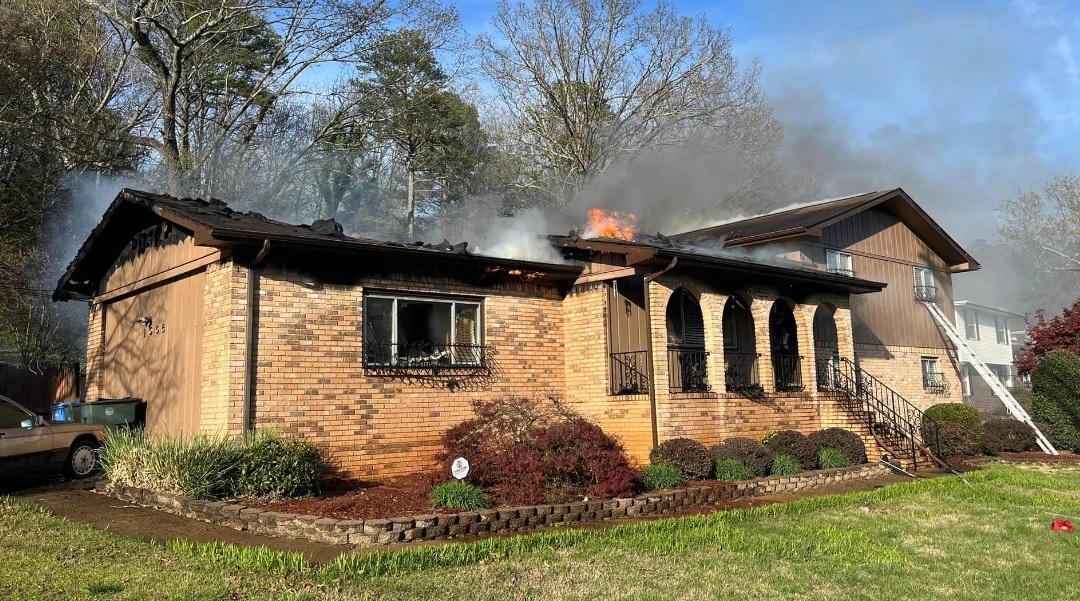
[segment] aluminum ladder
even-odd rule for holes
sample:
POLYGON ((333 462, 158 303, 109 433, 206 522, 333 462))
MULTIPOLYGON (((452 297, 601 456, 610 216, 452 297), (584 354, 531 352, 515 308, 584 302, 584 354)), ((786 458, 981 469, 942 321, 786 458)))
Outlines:
POLYGON ((1039 447, 1048 454, 1057 455, 1059 454, 1047 438, 1036 426, 1027 412, 989 368, 975 353, 936 304, 931 301, 923 301, 934 320, 941 327, 955 347, 961 352, 960 360, 966 359, 988 385, 1012 416, 1019 421, 1028 425, 1034 430, 1039 447))

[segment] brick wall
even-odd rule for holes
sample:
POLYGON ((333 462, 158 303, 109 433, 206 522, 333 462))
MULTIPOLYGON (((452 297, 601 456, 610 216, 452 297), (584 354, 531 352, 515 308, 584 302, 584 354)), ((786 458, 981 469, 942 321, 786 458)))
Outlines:
POLYGON ((651 408, 648 394, 610 396, 609 352, 607 346, 606 296, 604 284, 594 284, 576 288, 564 300, 566 397, 568 403, 573 409, 596 423, 604 430, 620 439, 632 459, 638 463, 647 463, 652 446, 651 408))
POLYGON ((854 348, 860 365, 866 372, 880 380, 914 405, 923 410, 932 405, 940 403, 963 402, 962 390, 958 368, 955 363, 954 354, 945 348, 930 348, 875 345, 860 344, 854 348), (927 391, 923 388, 921 357, 937 357, 939 369, 944 375, 947 385, 945 393, 927 391))
POLYGON ((200 430, 205 433, 240 434, 243 430, 244 378, 246 363, 246 331, 247 327, 246 304, 249 270, 229 260, 211 265, 207 268, 204 292, 204 323, 202 365, 202 402, 200 418, 200 430))
POLYGON ((532 397, 564 391, 563 330, 563 304, 555 290, 524 283, 482 288, 441 277, 411 276, 368 278, 355 285, 309 283, 311 279, 292 271, 266 269, 258 281, 258 342, 255 394, 256 427, 279 428, 288 434, 310 438, 325 448, 332 466, 345 475, 361 478, 386 478, 432 467, 444 431, 471 416, 471 401, 512 395, 532 397), (473 376, 403 377, 368 374, 362 364, 362 303, 364 287, 416 294, 454 294, 483 296, 484 341, 491 351, 488 373, 473 376))

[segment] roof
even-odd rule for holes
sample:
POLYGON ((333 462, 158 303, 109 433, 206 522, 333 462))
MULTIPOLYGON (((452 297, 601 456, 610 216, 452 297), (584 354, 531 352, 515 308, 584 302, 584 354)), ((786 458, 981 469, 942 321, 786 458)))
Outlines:
POLYGON ((1025 317, 1023 314, 1008 310, 988 305, 982 304, 967 300, 958 300, 954 302, 954 306, 958 308, 969 306, 984 310, 985 311, 996 313, 1003 315, 1020 318, 1025 317))
POLYGON ((641 236, 635 242, 614 238, 582 238, 575 236, 551 236, 557 246, 577 248, 599 252, 616 252, 625 254, 629 257, 637 255, 636 261, 645 257, 668 261, 678 259, 680 265, 694 264, 709 268, 714 268, 812 284, 820 287, 844 291, 854 294, 877 292, 887 287, 884 283, 833 273, 799 262, 781 259, 771 259, 767 262, 758 257, 740 256, 738 250, 722 250, 718 252, 677 241, 666 236, 641 236))
POLYGON ((53 295, 54 301, 89 297, 98 281, 127 245, 133 235, 165 220, 191 233, 196 245, 226 248, 244 246, 257 248, 271 242, 275 248, 305 249, 341 253, 383 253, 429 259, 436 263, 463 263, 519 269, 571 280, 581 271, 581 266, 499 258, 469 253, 467 243, 453 244, 446 241, 436 245, 419 242, 412 244, 355 237, 344 234, 341 225, 332 220, 318 220, 311 224, 291 224, 268 218, 256 212, 237 212, 221 201, 174 197, 124 188, 116 197, 78 251, 61 278, 53 295))
POLYGON ((825 227, 864 211, 884 205, 907 225, 957 272, 979 269, 979 263, 968 253, 901 188, 889 190, 874 191, 823 201, 818 201, 749 218, 719 224, 671 236, 672 240, 690 241, 706 238, 721 239, 726 247, 757 244, 810 235, 820 235, 825 227))

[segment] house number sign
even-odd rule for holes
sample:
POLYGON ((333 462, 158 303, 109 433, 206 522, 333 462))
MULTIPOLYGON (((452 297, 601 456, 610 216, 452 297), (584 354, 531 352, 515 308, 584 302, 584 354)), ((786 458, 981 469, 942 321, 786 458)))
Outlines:
POLYGON ((150 337, 162 335, 166 332, 166 325, 163 321, 162 323, 157 323, 151 324, 146 326, 144 334, 144 337, 150 337))

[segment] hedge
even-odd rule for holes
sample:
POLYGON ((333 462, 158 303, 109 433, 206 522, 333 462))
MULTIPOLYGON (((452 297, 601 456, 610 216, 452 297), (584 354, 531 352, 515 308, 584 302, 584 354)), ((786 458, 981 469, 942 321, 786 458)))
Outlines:
POLYGON ((818 449, 805 435, 793 430, 786 430, 777 433, 769 438, 764 446, 774 457, 779 454, 787 455, 796 461, 803 469, 810 470, 817 468, 817 455, 818 449))
POLYGON ((1004 418, 989 420, 983 424, 983 444, 986 451, 991 454, 998 454, 1004 452, 1021 452, 1033 450, 1037 446, 1035 433, 1030 426, 1014 419, 1004 418))
POLYGON ((718 462, 725 459, 736 459, 754 471, 757 476, 764 476, 768 474, 772 464, 772 456, 760 442, 748 437, 733 437, 723 441, 711 449, 713 459, 718 462))
POLYGON ((1080 428, 1080 357, 1069 351, 1060 350, 1048 353, 1042 357, 1032 377, 1033 393, 1054 404, 1067 415, 1074 428, 1080 428))
POLYGON ((650 460, 653 465, 667 465, 678 469, 688 480, 700 480, 712 477, 714 466, 713 457, 707 448, 697 441, 687 438, 676 438, 665 441, 651 451, 650 460))

